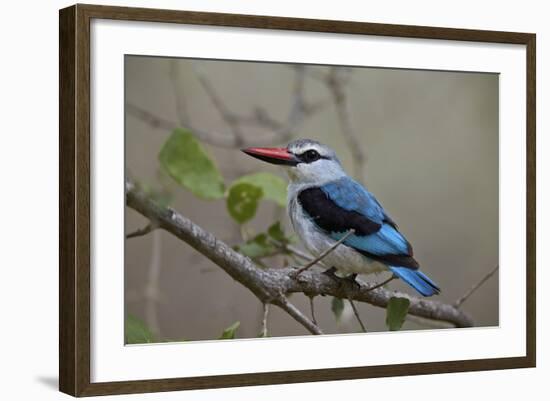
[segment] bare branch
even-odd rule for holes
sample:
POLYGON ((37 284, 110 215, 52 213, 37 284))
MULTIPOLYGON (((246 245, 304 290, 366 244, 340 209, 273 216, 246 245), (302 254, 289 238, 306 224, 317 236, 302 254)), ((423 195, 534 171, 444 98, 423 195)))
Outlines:
POLYGON ((342 131, 343 137, 347 144, 352 156, 354 176, 360 179, 364 178, 363 177, 366 160, 366 156, 363 150, 357 133, 352 123, 351 110, 351 106, 348 93, 348 85, 351 75, 351 70, 340 68, 332 68, 326 77, 325 82, 332 95, 338 117, 342 131))
POLYGON ((267 321, 269 312, 269 304, 265 303, 263 303, 263 314, 261 331, 260 333, 261 337, 267 337, 268 333, 267 325, 267 321))
POLYGON ((314 298, 313 296, 309 296, 310 310, 312 322, 317 325, 317 322, 315 314, 314 298))
POLYGON ((165 130, 172 130, 178 126, 178 124, 172 121, 170 121, 154 114, 136 105, 130 103, 126 103, 126 112, 130 115, 142 121, 147 124, 153 128, 157 128, 165 130))
POLYGON ((152 236, 152 246, 151 253, 147 275, 148 277, 145 289, 145 314, 147 323, 154 334, 155 338, 162 338, 161 331, 157 310, 160 299, 160 294, 159 290, 160 284, 161 263, 162 255, 162 237, 160 231, 155 231, 152 236))
POLYGON ((369 291, 374 290, 376 289, 384 286, 396 278, 396 276, 392 274, 392 276, 385 280, 379 283, 374 285, 368 289, 369 291))
POLYGON ((178 65, 178 59, 173 59, 170 63, 170 77, 172 82, 172 86, 174 94, 175 102, 176 109, 180 126, 185 126, 186 123, 191 123, 191 119, 188 112, 187 105, 182 86, 182 79, 178 65))
POLYGON ((232 137, 215 131, 206 131, 192 125, 188 122, 182 121, 179 123, 162 118, 134 104, 126 103, 126 112, 130 115, 144 122, 153 128, 158 128, 163 130, 170 131, 178 127, 185 128, 189 130, 201 140, 215 146, 226 148, 235 148, 235 142, 232 137))
POLYGON ((426 328, 441 329, 450 328, 454 327, 451 323, 447 322, 432 320, 413 315, 407 314, 406 319, 405 317, 406 320, 417 324, 426 328))
POLYGON ((498 271, 499 267, 497 264, 491 271, 490 271, 484 276, 483 276, 481 280, 475 284, 461 297, 457 300, 455 301, 454 306, 458 308, 459 307, 479 288, 490 278, 498 271))
POLYGON ((301 324, 313 334, 319 335, 323 333, 321 329, 311 320, 305 316, 302 312, 291 303, 288 300, 285 296, 278 298, 273 303, 280 307, 284 310, 292 317, 301 324))
POLYGON ((366 329, 366 328, 361 319, 357 308, 356 307, 356 306, 352 299, 348 299, 349 302, 353 310, 355 316, 363 332, 367 332, 366 329))
POLYGON ((409 313, 424 318, 448 322, 457 327, 471 327, 473 323, 471 318, 464 312, 451 305, 419 298, 381 288, 371 290, 372 285, 358 281, 354 284, 344 284, 318 272, 307 270, 297 277, 292 277, 293 268, 257 268, 250 259, 240 254, 205 230, 172 209, 157 204, 131 181, 126 182, 126 199, 127 205, 152 220, 158 222, 159 226, 191 246, 216 264, 233 278, 251 291, 261 302, 274 304, 280 307, 311 332, 317 334, 321 333, 320 328, 287 301, 285 294, 303 293, 309 296, 326 295, 368 303, 380 307, 386 307, 391 297, 396 296, 407 298, 410 302, 409 313))
POLYGON ((232 112, 218 93, 209 79, 195 69, 199 82, 229 128, 230 132, 226 133, 204 130, 191 123, 186 106, 186 101, 181 91, 181 77, 176 66, 171 65, 170 76, 175 93, 176 107, 178 114, 178 122, 168 120, 158 116, 134 104, 126 103, 126 112, 130 115, 137 118, 154 128, 169 130, 179 127, 187 128, 203 141, 215 146, 227 148, 233 148, 247 146, 245 132, 245 128, 251 126, 263 128, 270 134, 262 137, 251 136, 254 146, 262 146, 288 142, 306 118, 310 117, 319 112, 330 103, 329 99, 308 103, 305 98, 305 66, 294 66, 295 74, 289 113, 286 121, 280 122, 269 115, 268 111, 259 106, 254 107, 250 115, 240 115, 232 112))
POLYGON ((306 261, 310 261, 314 258, 312 256, 304 252, 298 248, 291 245, 281 243, 281 242, 274 240, 270 238, 269 240, 271 244, 272 244, 284 253, 289 253, 297 257, 306 261))
POLYGON ((214 106, 231 131, 235 142, 235 147, 241 147, 245 142, 244 136, 239 123, 239 118, 228 109, 218 94, 210 80, 196 68, 194 68, 195 75, 214 106))
POLYGON ((344 236, 323 252, 318 256, 302 267, 297 270, 295 274, 295 278, 297 276, 314 265, 319 262, 338 247, 341 244, 351 235, 356 231, 354 229, 350 229, 344 236))
POLYGON ((150 233, 155 230, 157 226, 151 223, 149 223, 144 227, 128 234, 126 235, 126 239, 129 239, 137 237, 144 236, 150 233))

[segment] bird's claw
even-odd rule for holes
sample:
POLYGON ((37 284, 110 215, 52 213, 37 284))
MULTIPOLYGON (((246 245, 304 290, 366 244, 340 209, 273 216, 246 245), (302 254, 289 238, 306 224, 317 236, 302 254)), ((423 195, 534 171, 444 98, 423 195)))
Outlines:
POLYGON ((334 266, 326 270, 321 274, 323 274, 335 280, 339 280, 342 279, 335 274, 337 270, 334 266))
POLYGON ((326 275, 336 281, 342 286, 346 285, 351 286, 356 288, 360 288, 360 284, 356 281, 357 273, 354 273, 344 277, 341 277, 335 274, 337 270, 335 267, 331 267, 322 273, 322 274, 326 275))
POLYGON ((357 273, 353 273, 343 278, 341 278, 342 281, 349 285, 358 289, 360 288, 360 284, 356 281, 357 275, 357 273))

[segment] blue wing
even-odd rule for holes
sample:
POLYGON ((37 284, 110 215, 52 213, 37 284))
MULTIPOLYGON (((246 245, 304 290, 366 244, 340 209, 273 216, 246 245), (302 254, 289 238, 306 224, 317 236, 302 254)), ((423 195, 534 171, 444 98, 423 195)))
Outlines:
POLYGON ((358 183, 347 176, 320 187, 307 188, 298 194, 298 200, 304 210, 320 229, 333 239, 339 241, 350 229, 354 229, 354 234, 349 236, 344 240, 344 244, 371 258, 386 264, 393 273, 415 289, 424 296, 430 296, 439 293, 440 289, 433 281, 419 270, 418 264, 413 257, 412 248, 403 235, 399 232, 396 224, 386 213, 374 196, 358 183))
POLYGON ((327 235, 336 240, 341 239, 350 229, 354 229, 355 233, 347 238, 343 243, 371 258, 389 265, 402 266, 415 269, 419 266, 412 256, 412 247, 398 230, 396 225, 389 217, 374 196, 358 183, 347 176, 317 188, 308 188, 299 194, 298 199, 304 210, 327 235))

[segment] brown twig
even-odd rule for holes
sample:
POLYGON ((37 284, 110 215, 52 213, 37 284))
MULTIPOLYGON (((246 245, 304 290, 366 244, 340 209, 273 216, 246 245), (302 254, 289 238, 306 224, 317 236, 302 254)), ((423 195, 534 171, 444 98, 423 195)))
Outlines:
POLYGON ((338 247, 341 244, 351 235, 356 231, 354 229, 350 229, 345 235, 327 249, 315 258, 302 267, 297 270, 294 275, 296 277, 306 270, 319 262, 338 247))
POLYGON ((311 318, 313 322, 313 323, 317 325, 317 322, 315 314, 314 298, 313 296, 309 296, 310 310, 311 318))
POLYGON ((371 291, 384 286, 396 278, 396 276, 392 274, 392 276, 385 280, 368 288, 369 291, 371 291))
POLYGON ((147 283, 145 289, 145 315, 148 326, 151 328, 155 338, 162 338, 162 335, 157 310, 160 299, 160 293, 159 289, 160 285, 160 281, 162 252, 162 237, 160 231, 154 231, 152 235, 152 247, 147 275, 148 275, 147 283))
POLYGON ((366 155, 363 150, 357 133, 352 121, 351 105, 348 92, 349 88, 348 84, 351 76, 351 70, 333 67, 335 68, 331 68, 324 81, 332 95, 336 111, 341 128, 342 136, 344 140, 347 144, 351 154, 353 163, 353 173, 356 178, 363 179, 364 169, 366 162, 366 155))
POLYGON ((269 304, 265 303, 263 303, 263 313, 261 331, 260 333, 261 337, 267 337, 268 334, 267 323, 269 311, 269 304))
POLYGON ((354 304, 353 300, 348 298, 348 300, 353 310, 355 316, 363 332, 367 332, 366 329, 366 328, 360 317, 358 310, 356 307, 355 302, 354 304))
POLYGON ((149 223, 144 227, 128 234, 126 234, 126 239, 129 239, 144 236, 150 233, 155 230, 158 227, 152 223, 149 223))
POLYGON ((230 130, 230 134, 211 130, 207 131, 191 123, 187 111, 185 98, 182 93, 181 84, 181 77, 176 66, 171 65, 170 76, 175 93, 176 107, 178 114, 178 122, 167 120, 137 105, 129 103, 126 104, 126 112, 130 115, 141 120, 152 127, 170 131, 178 126, 188 129, 201 140, 215 146, 227 148, 233 148, 251 145, 258 146, 270 145, 288 142, 306 119, 319 112, 330 103, 329 99, 312 102, 305 101, 305 66, 293 66, 295 73, 292 89, 292 97, 290 103, 290 109, 286 121, 280 122, 269 115, 268 111, 259 106, 255 106, 250 114, 242 115, 232 112, 222 97, 218 93, 209 78, 195 69, 198 81, 230 130), (248 145, 245 130, 252 127, 256 128, 260 127, 265 129, 270 135, 259 137, 255 135, 250 137, 253 142, 248 145))
POLYGON ((459 307, 479 288, 490 278, 498 271, 499 267, 497 264, 494 268, 481 278, 481 280, 479 281, 470 288, 463 296, 458 299, 457 299, 453 305, 458 308, 459 307))

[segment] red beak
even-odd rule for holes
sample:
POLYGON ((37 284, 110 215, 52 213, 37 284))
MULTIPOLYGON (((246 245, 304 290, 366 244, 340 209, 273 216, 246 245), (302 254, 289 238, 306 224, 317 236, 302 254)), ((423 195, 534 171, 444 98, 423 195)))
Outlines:
POLYGON ((242 149, 243 152, 251 156, 266 162, 274 164, 294 166, 296 165, 298 161, 295 156, 291 153, 285 148, 249 148, 245 149, 242 149))

